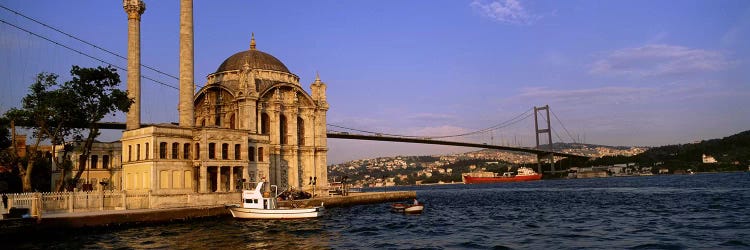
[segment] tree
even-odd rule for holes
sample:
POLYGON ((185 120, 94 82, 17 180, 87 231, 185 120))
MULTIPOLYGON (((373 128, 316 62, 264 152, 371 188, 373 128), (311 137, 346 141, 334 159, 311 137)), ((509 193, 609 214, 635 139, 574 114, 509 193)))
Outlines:
POLYGON ((7 118, 3 117, 0 117, 0 150, 4 150, 11 146, 10 129, 10 122, 7 118))
MULTIPOLYGON (((63 145, 63 157, 57 157, 56 150, 52 149, 52 158, 56 166, 67 166, 63 163, 70 148, 70 140, 83 141, 82 159, 88 159, 92 145, 96 137, 100 134, 98 124, 106 115, 118 111, 127 112, 133 101, 127 97, 127 92, 117 89, 121 79, 112 66, 92 68, 82 68, 78 66, 72 66, 70 73, 73 79, 62 84, 57 83, 58 75, 49 73, 40 73, 37 77, 36 82, 30 86, 30 92, 23 100, 23 107, 19 109, 13 108, 4 115, 11 120, 30 128, 36 141, 32 149, 36 149, 43 140, 48 140, 54 145, 63 145)), ((30 152, 24 164, 20 164, 20 159, 16 156, 16 164, 22 177, 24 191, 31 191, 31 178, 36 161, 42 159, 43 155, 39 152, 30 152)), ((85 170, 85 161, 80 161, 75 175, 68 183, 64 178, 65 169, 58 182, 57 190, 61 191, 66 187, 74 187, 85 170)))
MULTIPOLYGON (((63 84, 63 89, 67 89, 77 101, 78 114, 80 115, 77 120, 80 126, 88 129, 88 134, 84 142, 83 151, 80 158, 88 159, 94 141, 100 134, 98 123, 107 115, 118 111, 127 112, 134 101, 127 96, 127 92, 121 90, 117 88, 120 82, 119 74, 111 66, 94 68, 81 68, 74 65, 70 72, 74 79, 63 84)), ((85 170, 85 161, 79 161, 78 169, 72 181, 72 185, 76 184, 85 170)))

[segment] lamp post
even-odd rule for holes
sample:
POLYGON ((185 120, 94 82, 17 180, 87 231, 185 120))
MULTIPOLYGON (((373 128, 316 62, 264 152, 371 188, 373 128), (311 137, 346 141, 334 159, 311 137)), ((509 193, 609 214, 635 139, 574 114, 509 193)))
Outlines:
POLYGON ((108 183, 106 181, 102 181, 98 183, 100 184, 102 188, 101 189, 101 198, 102 202, 101 205, 100 210, 103 210, 104 208, 104 203, 105 205, 104 198, 104 190, 108 183))
POLYGON ((348 192, 346 187, 346 183, 348 179, 348 176, 346 175, 345 174, 342 178, 342 195, 344 196, 348 196, 348 192))

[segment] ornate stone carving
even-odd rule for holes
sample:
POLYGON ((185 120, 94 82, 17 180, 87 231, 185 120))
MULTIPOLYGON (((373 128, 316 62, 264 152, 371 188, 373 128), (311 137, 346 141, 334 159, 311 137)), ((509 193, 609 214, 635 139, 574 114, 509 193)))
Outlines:
POLYGON ((140 19, 140 16, 144 13, 146 8, 145 3, 141 0, 123 0, 123 7, 128 16, 128 19, 140 19))

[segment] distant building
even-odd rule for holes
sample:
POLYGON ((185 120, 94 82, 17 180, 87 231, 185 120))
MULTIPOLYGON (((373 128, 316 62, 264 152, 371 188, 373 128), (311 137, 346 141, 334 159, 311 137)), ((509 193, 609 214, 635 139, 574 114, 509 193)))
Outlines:
POLYGON ((713 163, 717 163, 716 159, 713 157, 709 155, 703 154, 702 157, 702 162, 705 163, 711 164, 713 163))
POLYGON ((62 174, 66 180, 72 178, 78 168, 79 164, 83 161, 85 171, 76 185, 77 189, 82 190, 84 184, 91 184, 92 190, 99 190, 103 189, 110 190, 119 190, 122 186, 122 170, 121 143, 118 141, 114 142, 94 142, 88 157, 82 158, 82 145, 77 145, 73 150, 67 154, 66 159, 62 159, 63 155, 63 146, 55 146, 55 156, 61 158, 58 162, 62 163, 69 160, 73 169, 65 169, 53 163, 51 178, 51 189, 55 190, 56 186, 60 180, 62 174))

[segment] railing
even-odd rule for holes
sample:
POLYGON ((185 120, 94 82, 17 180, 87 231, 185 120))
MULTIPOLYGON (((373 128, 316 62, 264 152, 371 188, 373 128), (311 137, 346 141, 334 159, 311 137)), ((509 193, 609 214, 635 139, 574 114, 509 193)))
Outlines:
POLYGON ((10 208, 25 208, 29 210, 29 216, 38 217, 46 213, 72 213, 105 210, 124 210, 204 206, 209 206, 240 202, 240 192, 218 193, 197 193, 175 194, 154 194, 149 191, 89 191, 87 192, 66 192, 44 193, 20 193, 6 194, 8 198, 8 206, 3 208, 0 213, 7 213, 10 208))

